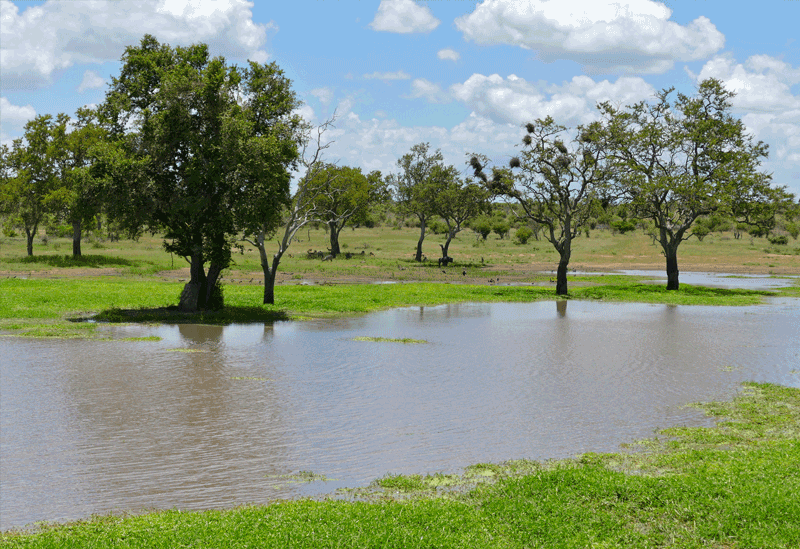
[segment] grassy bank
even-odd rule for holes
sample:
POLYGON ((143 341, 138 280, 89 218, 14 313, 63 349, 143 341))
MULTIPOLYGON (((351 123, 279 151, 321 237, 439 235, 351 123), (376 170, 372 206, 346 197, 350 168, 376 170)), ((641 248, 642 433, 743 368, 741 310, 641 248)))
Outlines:
POLYGON ((699 405, 709 414, 724 419, 713 428, 675 428, 666 430, 656 439, 632 445, 632 450, 613 454, 587 454, 575 459, 556 462, 510 462, 502 465, 480 464, 461 475, 386 477, 351 499, 280 501, 271 505, 202 512, 163 511, 137 516, 105 516, 65 525, 46 526, 33 533, 4 532, 0 541, 9 548, 113 547, 117 548, 188 547, 659 547, 798 547, 800 532, 800 396, 800 390, 768 385, 748 384, 734 402, 699 405))
MULTIPOLYGON (((229 285, 224 287, 226 307, 223 311, 186 315, 169 308, 176 303, 183 283, 148 277, 108 276, 104 277, 0 279, 0 329, 7 334, 32 337, 94 337, 97 333, 97 324, 73 322, 78 319, 94 318, 106 322, 189 322, 212 323, 259 322, 359 314, 402 306, 428 306, 464 302, 527 302, 556 299, 551 286, 509 286, 427 283, 382 284, 287 285, 278 288, 275 305, 260 305, 262 287, 251 285, 229 285)), ((667 292, 661 285, 643 284, 630 277, 603 277, 605 284, 598 284, 596 276, 592 286, 575 287, 570 293, 570 299, 641 302, 683 305, 750 305, 762 302, 764 297, 778 294, 763 291, 714 289, 684 285, 678 292, 667 292)), ((798 295, 797 287, 782 291, 784 295, 798 295)))

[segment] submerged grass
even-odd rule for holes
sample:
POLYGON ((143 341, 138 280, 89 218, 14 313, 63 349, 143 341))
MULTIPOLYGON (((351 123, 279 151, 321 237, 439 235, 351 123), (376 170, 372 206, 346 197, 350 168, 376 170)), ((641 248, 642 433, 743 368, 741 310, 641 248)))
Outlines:
MULTIPOLYGON (((639 450, 610 454, 586 454, 575 459, 541 463, 525 461, 474 465, 460 475, 389 475, 375 481, 369 498, 283 501, 268 505, 199 512, 164 511, 135 516, 103 516, 64 525, 44 525, 34 532, 3 532, 0 542, 9 548, 118 547, 591 547, 661 548, 740 547, 797 548, 800 537, 800 470, 800 389, 749 383, 733 402, 698 405, 721 422, 711 428, 674 428, 663 431, 658 439, 634 446, 639 450)), ((316 475, 299 473, 296 480, 326 480, 316 475)))

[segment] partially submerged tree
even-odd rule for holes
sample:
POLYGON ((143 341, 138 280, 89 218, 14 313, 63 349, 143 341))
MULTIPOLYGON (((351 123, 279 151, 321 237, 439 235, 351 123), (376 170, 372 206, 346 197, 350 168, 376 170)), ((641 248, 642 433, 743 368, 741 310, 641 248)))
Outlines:
POLYGON ((410 152, 399 159, 397 163, 401 170, 400 174, 391 174, 388 179, 389 185, 393 188, 395 200, 402 215, 415 215, 419 221, 420 229, 420 235, 417 245, 415 256, 415 261, 422 261, 422 245, 425 237, 427 224, 434 215, 433 204, 437 191, 435 181, 431 176, 435 167, 443 168, 443 156, 439 150, 433 153, 429 153, 430 145, 426 143, 420 143, 412 147, 410 152))
POLYGON ((59 210, 62 198, 60 177, 56 160, 59 153, 58 135, 62 133, 68 119, 66 115, 61 114, 54 119, 51 115, 39 115, 25 125, 23 138, 14 139, 10 148, 4 144, 0 149, 0 211, 10 216, 22 226, 26 234, 28 256, 33 256, 33 242, 38 232, 38 228, 46 216, 59 210))
POLYGON ((141 189, 131 183, 116 191, 130 195, 144 208, 135 208, 128 213, 148 218, 135 220, 165 232, 165 250, 187 258, 190 265, 190 279, 181 295, 179 308, 189 311, 223 306, 218 283, 221 272, 231 264, 231 249, 240 230, 239 217, 258 213, 264 218, 288 201, 288 176, 283 175, 297 157, 296 129, 302 121, 293 112, 299 104, 286 79, 274 63, 264 66, 251 62, 247 71, 227 64, 223 57, 211 58, 205 44, 173 48, 146 34, 140 45, 126 48, 120 77, 114 78, 103 108, 113 137, 125 140, 139 158, 147 158, 148 185, 141 189), (256 204, 262 211, 250 204, 254 197, 260 197, 256 204))
POLYGON ((519 204, 525 218, 537 223, 543 228, 546 239, 554 246, 560 257, 557 270, 556 291, 557 295, 567 295, 567 272, 572 250, 572 240, 578 236, 589 220, 608 176, 605 159, 603 135, 598 123, 579 128, 569 148, 565 142, 569 143, 566 128, 556 124, 551 117, 526 124, 521 155, 511 159, 509 168, 495 169, 490 177, 485 173, 486 157, 478 155, 471 156, 470 163, 476 174, 496 196, 515 201, 519 204))
POLYGON ((754 224, 766 224, 774 214, 773 205, 777 190, 769 188, 770 175, 758 171, 761 160, 767 156, 767 145, 755 141, 745 132, 744 123, 730 115, 732 92, 726 90, 718 79, 708 79, 700 83, 697 94, 691 97, 680 93, 672 100, 673 89, 662 90, 653 103, 642 102, 619 109, 606 102, 598 106, 605 118, 605 126, 617 185, 637 215, 652 220, 656 231, 655 236, 666 259, 667 290, 676 290, 680 287, 677 253, 680 243, 692 237, 692 228, 698 218, 718 212, 728 214, 754 224))

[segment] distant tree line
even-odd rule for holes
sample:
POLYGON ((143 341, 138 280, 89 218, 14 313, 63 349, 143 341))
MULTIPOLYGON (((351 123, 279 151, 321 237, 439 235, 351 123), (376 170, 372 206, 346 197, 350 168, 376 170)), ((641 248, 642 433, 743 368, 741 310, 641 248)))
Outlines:
POLYGON ((567 274, 574 238, 602 226, 624 233, 639 227, 651 233, 666 258, 668 289, 678 289, 677 251, 680 243, 693 236, 702 239, 711 232, 730 229, 736 234, 769 235, 780 216, 788 233, 797 238, 797 206, 784 188, 771 186, 771 176, 759 169, 768 147, 746 135, 742 122, 730 114, 732 94, 713 78, 701 83, 694 97, 663 90, 654 100, 618 109, 607 102, 599 105, 600 121, 568 129, 549 117, 525 124, 521 151, 505 165, 493 165, 483 153, 468 154, 467 176, 444 162, 442 153, 421 142, 397 160, 397 172, 385 175, 327 161, 325 132, 335 123, 336 115, 315 128, 296 114, 300 104, 289 80, 275 63, 236 66, 210 54, 205 44, 174 48, 147 34, 138 45, 125 48, 120 74, 112 79, 103 104, 78 110, 74 118, 64 114, 38 116, 25 125, 24 136, 0 148, 0 210, 5 234, 24 231, 29 256, 40 225, 52 223, 70 227, 74 256, 80 256, 82 234, 105 220, 106 228, 133 238, 147 231, 164 235, 164 249, 186 259, 191 275, 181 294, 178 307, 187 311, 222 308, 224 301, 219 275, 231 264, 232 249, 249 243, 259 251, 264 277, 264 303, 274 303, 274 284, 279 263, 299 229, 311 223, 323 224, 329 234, 331 258, 340 254, 339 236, 344 226, 370 225, 377 209, 391 210, 400 219, 411 219, 420 232, 413 259, 423 261, 422 247, 428 230, 445 235, 439 263, 449 264, 449 243, 467 226, 486 238, 493 232, 503 239, 516 224, 516 241, 545 238, 559 254, 556 293, 567 294, 567 274))

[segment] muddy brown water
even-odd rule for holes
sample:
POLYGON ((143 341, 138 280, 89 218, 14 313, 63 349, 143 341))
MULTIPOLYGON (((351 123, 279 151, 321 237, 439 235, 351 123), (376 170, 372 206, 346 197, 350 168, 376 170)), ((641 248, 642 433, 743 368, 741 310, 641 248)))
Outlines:
POLYGON ((561 458, 588 451, 616 451, 621 443, 653 435, 655 429, 678 424, 709 425, 707 418, 686 403, 731 398, 745 379, 800 386, 800 300, 785 299, 750 307, 713 307, 599 303, 575 301, 522 304, 467 304, 397 309, 349 319, 219 327, 198 325, 101 327, 117 337, 158 335, 162 341, 82 341, 3 338, 0 359, 0 529, 18 528, 38 520, 63 521, 105 512, 163 508, 204 509, 330 492, 338 488, 362 486, 387 473, 457 472, 469 464, 520 458, 561 458), (334 480, 301 484, 279 477, 308 470, 334 480), (425 344, 355 341, 358 336, 423 339, 425 344))

